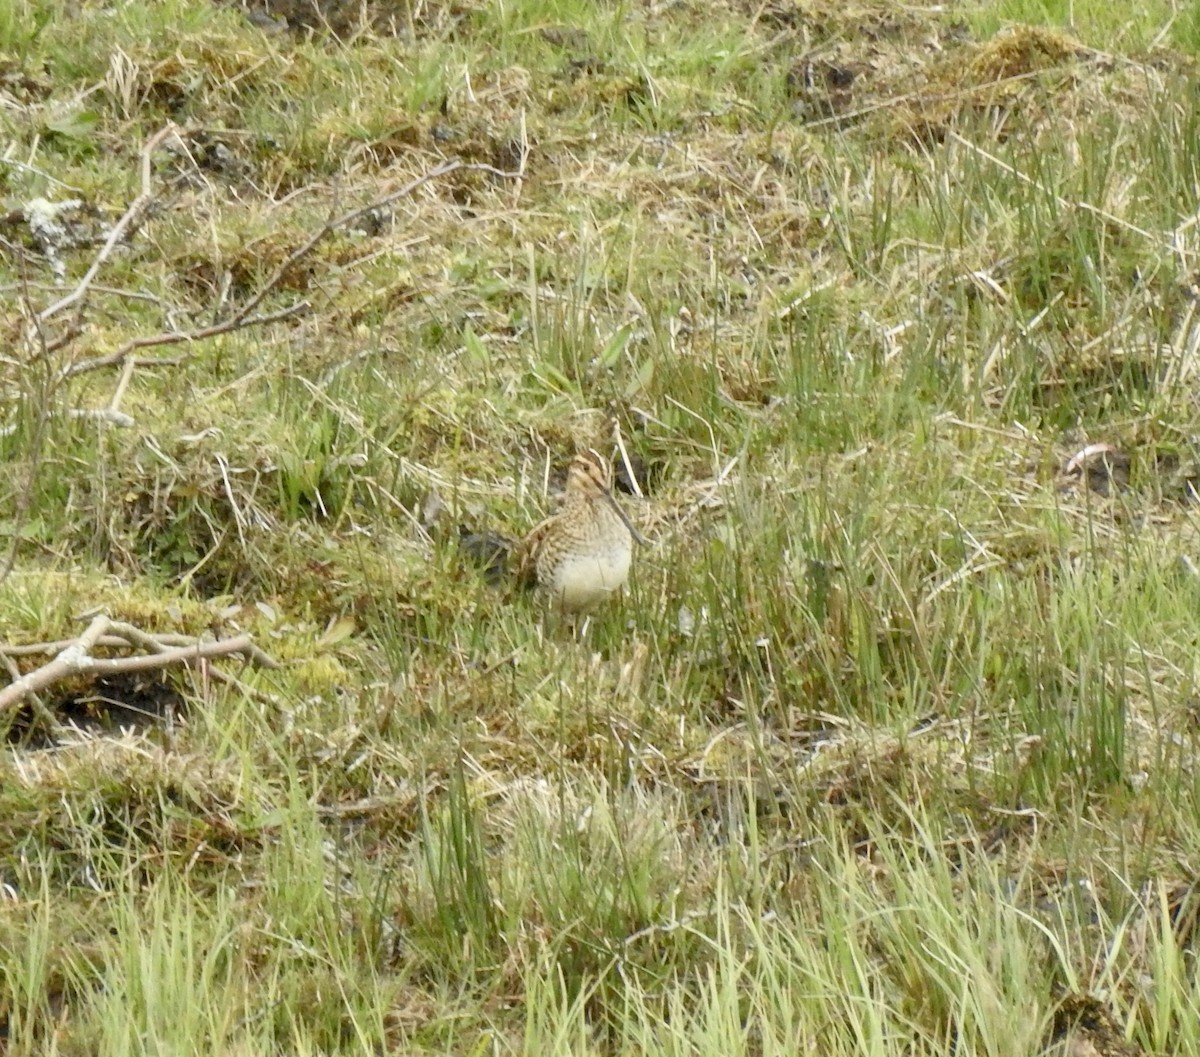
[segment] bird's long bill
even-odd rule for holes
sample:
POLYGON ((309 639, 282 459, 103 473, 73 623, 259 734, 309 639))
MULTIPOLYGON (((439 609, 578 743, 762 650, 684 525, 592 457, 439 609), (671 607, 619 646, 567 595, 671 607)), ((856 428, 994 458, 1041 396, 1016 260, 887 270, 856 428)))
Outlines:
POLYGON ((606 490, 604 493, 605 497, 628 529, 636 542, 642 545, 648 545, 649 541, 639 532, 630 519, 617 500, 606 490))

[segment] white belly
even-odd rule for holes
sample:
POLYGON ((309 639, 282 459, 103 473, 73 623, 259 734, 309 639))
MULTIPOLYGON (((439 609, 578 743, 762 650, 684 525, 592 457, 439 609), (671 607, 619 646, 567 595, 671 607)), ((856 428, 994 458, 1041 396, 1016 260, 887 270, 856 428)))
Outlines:
POLYGON ((549 589, 559 606, 566 611, 583 610, 599 603, 621 587, 627 581, 631 560, 631 550, 626 547, 594 552, 588 555, 568 558, 558 565, 549 589))

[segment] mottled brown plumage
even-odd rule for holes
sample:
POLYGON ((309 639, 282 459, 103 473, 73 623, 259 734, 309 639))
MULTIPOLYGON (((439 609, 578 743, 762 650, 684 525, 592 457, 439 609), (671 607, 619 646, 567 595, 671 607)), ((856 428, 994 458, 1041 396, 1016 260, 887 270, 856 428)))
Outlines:
POLYGON ((623 587, 629 575, 634 540, 644 542, 610 492, 610 467, 595 451, 585 451, 574 458, 568 470, 566 486, 560 510, 533 528, 521 545, 521 565, 526 576, 532 576, 556 608, 565 612, 587 611, 623 587))

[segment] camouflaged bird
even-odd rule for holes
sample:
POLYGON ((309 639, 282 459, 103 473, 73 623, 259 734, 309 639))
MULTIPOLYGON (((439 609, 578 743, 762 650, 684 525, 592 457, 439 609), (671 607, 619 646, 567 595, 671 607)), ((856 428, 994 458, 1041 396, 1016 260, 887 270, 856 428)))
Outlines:
POLYGON ((586 612, 613 595, 628 581, 634 542, 646 543, 612 495, 610 466, 596 451, 588 450, 575 456, 568 469, 565 492, 559 510, 536 526, 524 539, 520 548, 522 575, 535 579, 539 589, 561 613, 586 612))

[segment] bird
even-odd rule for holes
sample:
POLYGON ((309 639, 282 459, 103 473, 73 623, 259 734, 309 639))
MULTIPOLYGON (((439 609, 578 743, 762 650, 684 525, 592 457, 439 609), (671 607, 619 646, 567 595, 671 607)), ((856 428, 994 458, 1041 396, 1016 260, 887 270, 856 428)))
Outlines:
POLYGON ((597 452, 590 449, 577 454, 569 465, 564 496, 558 511, 538 524, 520 543, 520 568, 524 579, 533 579, 557 610, 565 614, 587 612, 621 589, 629 577, 634 542, 646 543, 611 493, 611 468, 597 452))

